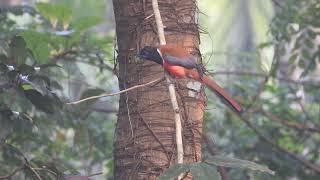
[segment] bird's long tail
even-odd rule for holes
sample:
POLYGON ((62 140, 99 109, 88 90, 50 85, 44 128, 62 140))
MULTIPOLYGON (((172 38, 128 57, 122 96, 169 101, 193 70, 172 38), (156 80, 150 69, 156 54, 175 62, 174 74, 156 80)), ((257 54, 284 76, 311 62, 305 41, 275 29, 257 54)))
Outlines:
POLYGON ((208 77, 209 76, 204 75, 202 79, 202 82, 209 88, 220 98, 228 105, 233 108, 236 112, 241 113, 242 109, 242 108, 235 99, 234 100, 228 92, 227 92, 221 87, 213 80, 208 77))

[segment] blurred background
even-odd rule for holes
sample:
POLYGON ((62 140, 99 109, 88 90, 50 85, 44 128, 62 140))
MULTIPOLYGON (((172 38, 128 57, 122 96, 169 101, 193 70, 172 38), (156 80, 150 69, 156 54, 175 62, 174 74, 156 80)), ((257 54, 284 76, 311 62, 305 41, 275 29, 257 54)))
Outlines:
MULTIPOLYGON (((112 179, 113 161, 113 139, 118 103, 118 96, 102 98, 98 101, 89 101, 74 107, 66 106, 61 102, 69 102, 105 92, 118 92, 118 81, 115 75, 115 27, 111 0, 76 0, 72 1, 54 0, 1 0, 0 5, 0 58, 1 62, 0 93, 0 177, 10 174, 15 169, 21 167, 21 160, 32 159, 28 164, 65 176, 75 174, 95 175, 92 179, 112 179), (2 74, 12 67, 6 66, 13 58, 24 73, 5 76, 2 74), (33 62, 31 55, 46 65, 37 68, 28 66, 33 62), (60 6, 42 6, 39 2, 56 3, 60 6), (24 39, 13 36, 19 32, 24 39), (75 32, 69 32, 70 27, 74 27, 75 32), (15 87, 15 83, 20 85, 22 81, 23 86, 15 87), (50 90, 43 87, 50 84, 50 90), (53 114, 53 109, 60 112, 53 114)), ((319 89, 320 85, 320 2, 316 0, 198 0, 198 19, 201 36, 201 50, 203 62, 211 75, 244 105, 245 111, 242 119, 230 112, 211 92, 207 92, 208 104, 205 113, 205 132, 222 154, 252 161, 265 165, 276 172, 275 176, 239 169, 227 169, 231 179, 266 179, 315 180, 320 178, 320 93, 319 89)), ((25 172, 16 174, 17 180, 33 176, 31 169, 26 168, 25 172)))

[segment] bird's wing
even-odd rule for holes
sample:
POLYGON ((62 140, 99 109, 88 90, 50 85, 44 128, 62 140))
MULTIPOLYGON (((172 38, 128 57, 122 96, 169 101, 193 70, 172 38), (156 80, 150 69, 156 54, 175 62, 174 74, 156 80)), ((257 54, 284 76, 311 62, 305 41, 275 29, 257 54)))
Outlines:
POLYGON ((197 68, 198 65, 196 61, 195 57, 191 56, 184 58, 180 58, 168 55, 165 55, 164 58, 164 60, 168 62, 171 65, 181 66, 186 68, 188 69, 192 69, 197 68))
POLYGON ((165 55, 164 58, 164 60, 168 62, 171 65, 181 66, 188 69, 196 69, 199 74, 201 80, 203 76, 204 75, 206 70, 202 64, 196 62, 196 58, 193 56, 189 56, 185 58, 178 58, 173 56, 167 55, 165 55))

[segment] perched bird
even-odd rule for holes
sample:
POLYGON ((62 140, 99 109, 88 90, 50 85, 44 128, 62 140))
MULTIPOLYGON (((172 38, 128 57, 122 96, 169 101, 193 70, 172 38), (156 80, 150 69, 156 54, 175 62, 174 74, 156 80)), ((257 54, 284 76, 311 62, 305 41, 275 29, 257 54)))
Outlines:
POLYGON ((138 56, 139 58, 155 62, 163 66, 163 67, 171 76, 181 78, 190 78, 200 82, 204 84, 223 100, 223 101, 239 114, 242 110, 241 106, 233 99, 229 93, 228 93, 222 88, 211 78, 204 74, 205 70, 202 64, 197 63, 196 58, 191 55, 183 48, 173 45, 167 44, 169 45, 163 45, 156 47, 146 46, 139 52, 138 56))

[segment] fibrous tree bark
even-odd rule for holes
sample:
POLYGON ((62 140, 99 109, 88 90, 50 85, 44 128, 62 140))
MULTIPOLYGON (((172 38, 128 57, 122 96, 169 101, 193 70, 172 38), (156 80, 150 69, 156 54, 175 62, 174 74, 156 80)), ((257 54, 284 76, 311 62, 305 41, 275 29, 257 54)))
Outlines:
MULTIPOLYGON (((171 165, 176 163, 176 156, 175 133, 174 115, 169 96, 166 81, 163 81, 155 85, 138 89, 122 94, 120 97, 118 118, 116 127, 114 153, 115 169, 114 174, 116 179, 154 179, 158 176, 167 168, 171 165)), ((125 89, 138 84, 142 84, 164 76, 162 67, 151 62, 142 61, 136 58, 137 53, 144 45, 159 45, 157 31, 152 9, 151 0, 113 0, 116 23, 116 28, 118 48, 118 55, 117 59, 119 70, 119 85, 120 89, 125 89)), ((176 81, 178 101, 181 111, 181 115, 183 122, 184 162, 195 162, 201 160, 201 142, 202 122, 204 106, 204 95, 202 86, 198 83, 185 79, 176 81)), ((167 43, 173 43, 186 48, 195 56, 199 56, 198 45, 199 47, 199 34, 196 22, 196 2, 193 0, 159 0, 159 6, 165 27, 165 34, 167 43)))

